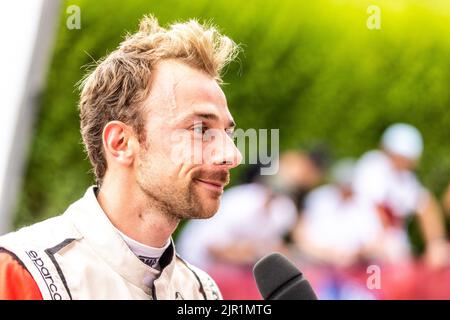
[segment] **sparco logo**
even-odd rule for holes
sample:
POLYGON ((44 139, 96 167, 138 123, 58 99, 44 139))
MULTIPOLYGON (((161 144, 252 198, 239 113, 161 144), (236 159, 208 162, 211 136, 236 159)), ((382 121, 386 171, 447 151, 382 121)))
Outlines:
POLYGON ((62 300, 62 296, 58 293, 58 289, 54 282, 54 280, 49 270, 45 267, 44 262, 38 255, 35 251, 28 251, 30 252, 26 252, 29 257, 33 262, 36 267, 44 280, 53 300, 62 300))

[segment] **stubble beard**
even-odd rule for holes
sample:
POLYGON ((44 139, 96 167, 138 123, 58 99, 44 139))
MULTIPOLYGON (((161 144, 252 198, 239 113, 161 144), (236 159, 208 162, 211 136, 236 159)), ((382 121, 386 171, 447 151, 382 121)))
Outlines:
POLYGON ((178 220, 196 218, 200 218, 202 210, 201 206, 201 202, 197 195, 193 189, 192 183, 181 191, 180 188, 173 185, 169 188, 159 185, 154 185, 138 180, 138 185, 141 190, 148 198, 148 207, 156 208, 160 212, 172 220, 178 220))
POLYGON ((147 158, 145 154, 141 154, 138 161, 136 181, 140 189, 148 198, 148 207, 156 209, 166 216, 170 219, 179 221, 185 219, 206 219, 211 217, 217 212, 219 205, 220 197, 215 200, 209 200, 217 202, 209 205, 205 203, 207 200, 202 198, 199 192, 196 178, 208 178, 221 181, 226 184, 229 182, 229 172, 225 170, 214 172, 208 172, 200 170, 192 172, 192 174, 184 180, 177 177, 164 176, 165 170, 153 166, 151 160, 147 158))
POLYGON ((147 207, 156 209, 170 219, 179 221, 185 219, 199 219, 210 218, 218 209, 205 210, 201 197, 195 187, 195 182, 192 178, 186 183, 176 179, 171 179, 166 176, 162 176, 148 172, 150 170, 148 166, 145 166, 141 163, 137 177, 137 183, 141 191, 147 196, 148 202, 147 207))

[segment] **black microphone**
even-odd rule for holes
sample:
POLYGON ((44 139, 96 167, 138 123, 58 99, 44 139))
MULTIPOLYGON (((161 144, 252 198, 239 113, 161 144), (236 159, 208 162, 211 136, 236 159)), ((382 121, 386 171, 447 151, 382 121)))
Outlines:
POLYGON ((273 253, 264 257, 257 262, 253 269, 253 274, 258 288, 264 300, 317 300, 317 297, 308 281, 303 276, 301 272, 293 263, 280 253, 273 253))

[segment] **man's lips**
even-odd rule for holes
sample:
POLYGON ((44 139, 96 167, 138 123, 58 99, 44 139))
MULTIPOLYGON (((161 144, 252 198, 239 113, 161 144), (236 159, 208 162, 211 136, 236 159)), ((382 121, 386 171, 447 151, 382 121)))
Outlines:
POLYGON ((226 184, 225 182, 200 179, 194 179, 211 189, 214 190, 222 192, 224 187, 226 184))

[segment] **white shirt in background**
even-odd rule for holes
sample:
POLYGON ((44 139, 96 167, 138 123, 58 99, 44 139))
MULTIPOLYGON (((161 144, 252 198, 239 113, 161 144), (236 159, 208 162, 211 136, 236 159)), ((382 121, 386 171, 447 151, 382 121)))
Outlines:
POLYGON ((361 157, 361 159, 356 163, 353 188, 361 197, 376 204, 383 204, 389 207, 397 217, 405 217, 420 211, 420 206, 425 203, 426 191, 415 176, 413 172, 405 170, 399 171, 394 168, 389 158, 382 151, 370 151, 361 157))
POLYGON ((305 200, 305 204, 302 227, 307 243, 311 243, 315 246, 349 254, 356 254, 360 249, 376 240, 381 228, 375 209, 371 204, 361 198, 353 197, 344 201, 342 197, 340 189, 336 186, 330 185, 326 185, 316 189, 309 194, 305 200))

